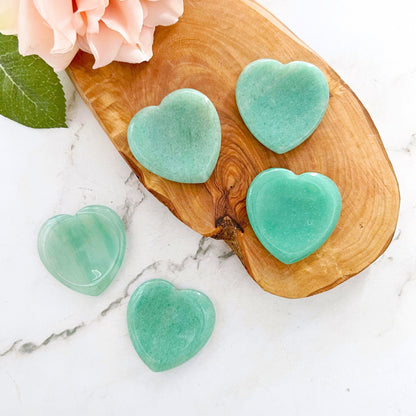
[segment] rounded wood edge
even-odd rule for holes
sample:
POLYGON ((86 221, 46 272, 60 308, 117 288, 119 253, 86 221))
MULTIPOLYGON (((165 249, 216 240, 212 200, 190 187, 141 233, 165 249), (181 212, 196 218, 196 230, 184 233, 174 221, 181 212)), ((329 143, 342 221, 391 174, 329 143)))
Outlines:
MULTIPOLYGON (((396 213, 394 221, 394 226, 390 237, 380 252, 367 264, 363 266, 351 273, 336 277, 332 282, 312 291, 308 290, 294 292, 293 290, 287 291, 281 290, 277 290, 264 282, 261 278, 256 278, 250 266, 245 259, 245 254, 239 243, 239 237, 243 232, 241 226, 229 217, 214 218, 215 225, 209 221, 199 230, 203 235, 225 240, 236 253, 242 261, 249 273, 258 284, 265 290, 276 295, 289 298, 307 297, 331 289, 346 280, 360 272, 377 259, 384 251, 388 246, 393 236, 397 223, 400 196, 399 195, 398 184, 390 161, 385 150, 380 137, 369 114, 355 94, 341 79, 334 70, 295 35, 282 23, 268 11, 258 4, 251 0, 237 0, 250 7, 298 43, 303 48, 314 54, 323 67, 331 77, 332 83, 338 83, 354 96, 356 101, 360 106, 363 113, 368 123, 374 132, 383 154, 389 165, 395 181, 395 185, 397 196, 396 213)), ((176 211, 175 207, 167 197, 161 193, 157 191, 157 186, 154 186, 152 177, 145 174, 135 162, 131 159, 130 155, 119 150, 123 157, 146 187, 180 219, 187 225, 195 229, 192 224, 182 219, 180 213, 176 211)), ((92 111, 107 134, 111 135, 98 115, 90 101, 83 91, 79 88, 75 78, 69 67, 68 71, 82 97, 92 111)))

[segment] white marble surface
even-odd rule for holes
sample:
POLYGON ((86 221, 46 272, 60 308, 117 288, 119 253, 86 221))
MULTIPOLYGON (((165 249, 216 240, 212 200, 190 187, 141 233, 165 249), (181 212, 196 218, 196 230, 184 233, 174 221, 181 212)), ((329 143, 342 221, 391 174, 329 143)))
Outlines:
POLYGON ((397 236, 385 254, 372 266, 348 282, 324 294, 302 300, 287 300, 270 295, 255 285, 224 243, 202 238, 181 223, 138 183, 66 78, 65 87, 68 98, 68 129, 32 130, 0 117, 1 238, 0 242, 1 280, 0 303, 0 416, 31 415, 231 415, 275 414, 290 415, 414 415, 416 411, 416 254, 416 52, 416 15, 413 1, 359 0, 265 0, 261 1, 335 68, 366 105, 380 132, 399 179, 403 199, 397 236), (182 288, 189 287, 204 291, 213 300, 217 313, 217 324, 211 340, 201 352, 189 362, 167 373, 152 374, 135 354, 128 337, 125 318, 128 297, 141 281, 162 276, 182 288), (36 252, 37 231, 45 219, 59 213, 73 213, 82 206, 95 203, 109 205, 123 217, 127 227, 127 255, 119 275, 105 293, 96 299, 72 292, 53 279, 42 266, 36 252))

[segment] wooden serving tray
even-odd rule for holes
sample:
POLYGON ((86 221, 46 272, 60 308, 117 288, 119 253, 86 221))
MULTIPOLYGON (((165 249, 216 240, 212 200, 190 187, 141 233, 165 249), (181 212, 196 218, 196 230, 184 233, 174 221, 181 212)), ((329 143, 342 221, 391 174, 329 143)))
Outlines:
POLYGON ((341 283, 363 270, 383 253, 392 239, 397 222, 400 198, 397 180, 378 133, 369 115, 353 92, 327 64, 271 14, 252 0, 185 0, 185 13, 176 25, 156 29, 154 56, 149 63, 134 65, 115 62, 99 70, 92 70, 93 57, 80 52, 67 70, 79 92, 94 113, 115 146, 147 189, 169 208, 179 219, 202 235, 225 240, 238 256, 253 279, 265 290, 282 297, 299 298, 323 292, 341 283), (248 186, 258 173, 270 167, 285 167, 298 174, 309 171, 319 172, 333 179, 341 191, 343 207, 339 223, 328 241, 310 257, 291 265, 282 264, 265 250, 256 237, 248 221, 245 202, 248 186), (222 145, 218 163, 211 177, 206 183, 197 185, 176 183, 161 178, 149 172, 134 159, 128 147, 126 133, 129 122, 136 112, 146 106, 159 104, 168 93, 184 87, 200 90, 211 99, 218 111, 222 127, 222 145), (329 106, 323 121, 312 136, 297 148, 283 155, 273 153, 258 142, 245 126, 236 107, 235 88, 239 74, 248 63, 261 58, 272 58, 284 63, 296 60, 310 61, 321 69, 329 82, 330 94, 329 106))

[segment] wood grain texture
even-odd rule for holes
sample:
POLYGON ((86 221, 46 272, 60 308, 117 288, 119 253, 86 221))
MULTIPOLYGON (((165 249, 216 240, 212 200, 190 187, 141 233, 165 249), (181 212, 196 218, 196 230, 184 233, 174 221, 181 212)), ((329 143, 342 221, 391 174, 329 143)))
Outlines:
POLYGON ((351 90, 327 64, 271 14, 252 0, 185 0, 185 13, 177 25, 157 29, 154 47, 154 58, 148 63, 137 65, 115 63, 97 70, 92 70, 92 56, 80 52, 67 70, 81 95, 88 104, 118 150, 144 185, 182 221, 202 235, 225 240, 236 253, 253 279, 265 290, 283 297, 296 298, 308 296, 328 290, 360 272, 381 255, 390 243, 396 226, 399 207, 399 189, 393 170, 374 124, 363 106, 351 90), (270 167, 285 167, 298 174, 309 171, 319 172, 333 179, 341 191, 343 207, 339 223, 328 241, 315 253, 304 260, 291 265, 284 265, 266 251, 255 236, 247 218, 245 198, 249 184, 258 173, 270 167), (134 159, 128 147, 126 133, 128 124, 134 114, 145 106, 156 105, 170 92, 185 87, 199 90, 208 96, 217 108, 222 126, 222 145, 218 163, 210 179, 204 184, 193 185, 170 182, 150 173, 134 159), (283 155, 273 153, 258 142, 246 128, 238 112, 235 99, 235 87, 239 74, 248 63, 261 58, 272 58, 284 63, 296 60, 308 61, 319 67, 327 78, 330 89, 329 107, 323 121, 312 136, 297 148, 283 155))

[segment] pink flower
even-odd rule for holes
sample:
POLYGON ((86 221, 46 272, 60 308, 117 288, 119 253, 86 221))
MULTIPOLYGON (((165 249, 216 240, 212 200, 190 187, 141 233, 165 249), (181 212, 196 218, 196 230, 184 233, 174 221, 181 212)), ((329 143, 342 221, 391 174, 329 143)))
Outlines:
POLYGON ((132 63, 147 61, 152 57, 153 34, 156 26, 161 25, 166 26, 174 24, 183 13, 183 0, 3 0, 7 6, 0 10, 0 31, 7 34, 17 33, 19 41, 19 50, 22 55, 37 54, 57 71, 65 69, 69 64, 79 49, 93 54, 95 58, 94 68, 105 66, 114 60, 132 63), (17 28, 12 28, 17 13, 17 28), (4 18, 9 13, 9 19, 4 18), (7 21, 8 25, 3 24, 7 21))

